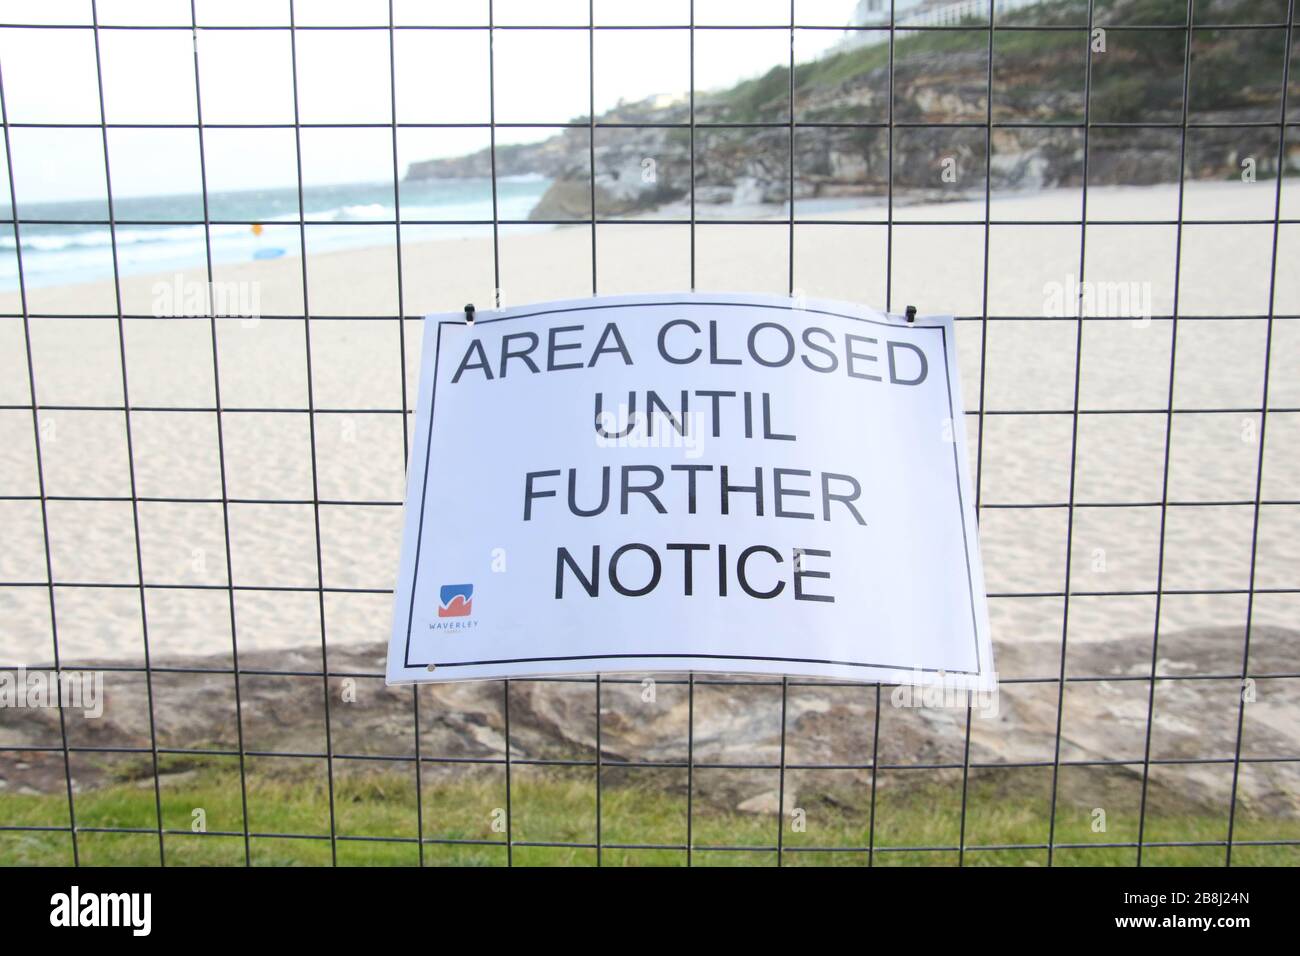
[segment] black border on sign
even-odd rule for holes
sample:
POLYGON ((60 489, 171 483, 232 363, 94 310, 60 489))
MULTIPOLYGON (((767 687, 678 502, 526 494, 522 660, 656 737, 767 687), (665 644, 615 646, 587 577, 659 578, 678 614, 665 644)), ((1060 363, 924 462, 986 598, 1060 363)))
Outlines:
MULTIPOLYGON (((976 662, 976 671, 803 658, 689 653, 648 653, 539 657, 432 663, 436 669, 510 664, 623 659, 686 659, 752 661, 829 665, 930 673, 945 673, 978 676, 981 668, 978 627, 970 559, 970 545, 966 525, 957 444, 954 431, 953 448, 954 472, 963 540, 976 662)), ((945 327, 930 325, 901 325, 823 309, 805 308, 767 303, 703 301, 686 300, 670 302, 615 303, 549 309, 477 320, 475 325, 557 314, 616 309, 657 307, 710 306, 772 309, 782 311, 827 315, 900 330, 935 330, 940 331, 950 420, 956 427, 945 327)), ((412 577, 403 665, 404 669, 429 667, 430 663, 412 664, 409 659, 414 603, 417 590, 435 411, 438 364, 441 357, 441 333, 443 325, 461 325, 464 320, 443 318, 438 323, 429 408, 429 421, 422 474, 421 499, 412 577)))

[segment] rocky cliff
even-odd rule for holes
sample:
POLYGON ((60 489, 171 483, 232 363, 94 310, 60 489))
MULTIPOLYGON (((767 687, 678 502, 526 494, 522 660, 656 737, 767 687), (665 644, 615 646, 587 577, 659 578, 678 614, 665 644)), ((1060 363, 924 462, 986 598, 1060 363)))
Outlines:
MULTIPOLYGON (((1251 158, 1261 179, 1277 170, 1277 132, 1267 128, 1198 128, 1189 132, 1186 151, 1181 149, 1183 31, 1110 31, 1087 72, 1087 32, 1077 4, 1064 0, 1032 8, 1034 24, 1071 27, 1053 31, 999 31, 990 70, 989 34, 980 30, 900 34, 892 54, 893 107, 890 131, 891 52, 887 44, 849 50, 795 66, 793 104, 798 123, 790 139, 790 71, 783 66, 722 92, 696 95, 693 138, 689 102, 657 99, 620 106, 596 117, 594 151, 587 127, 571 127, 540 143, 497 147, 496 175, 543 175, 554 182, 531 215, 534 220, 589 218, 594 191, 597 216, 618 216, 648 210, 690 196, 692 142, 696 203, 782 203, 803 198, 886 195, 892 177, 896 201, 931 201, 983 193, 986 163, 991 189, 1034 189, 1082 183, 1084 171, 1085 78, 1089 89, 1088 183, 1135 185, 1177 181, 1181 156, 1189 179, 1240 176, 1244 159, 1251 158), (988 143, 983 125, 991 113, 995 125, 988 143)), ((1284 31, 1231 30, 1197 34, 1187 117, 1195 124, 1274 121, 1279 110, 1284 31)), ((414 180, 492 174, 492 154, 487 149, 468 156, 412 163, 405 175, 414 180)), ((1107 17, 1113 23, 1171 23, 1165 0, 1117 0, 1107 17)), ((1300 166, 1300 146, 1292 146, 1288 166, 1300 166)))

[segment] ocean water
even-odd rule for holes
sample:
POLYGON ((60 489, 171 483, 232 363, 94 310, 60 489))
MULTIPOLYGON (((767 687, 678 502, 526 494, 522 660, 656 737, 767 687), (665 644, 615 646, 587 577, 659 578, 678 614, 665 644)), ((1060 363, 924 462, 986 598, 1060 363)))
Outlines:
MULTIPOLYGON (((30 288, 112 279, 114 268, 107 202, 103 199, 44 203, 18 203, 23 279, 30 288)), ((122 275, 162 273, 206 265, 203 197, 196 195, 114 198, 118 268, 122 275)), ((214 265, 301 254, 296 187, 208 194, 208 216, 214 265)), ((393 190, 391 182, 306 187, 302 196, 308 254, 395 243, 393 190)), ((486 234, 485 227, 464 221, 492 221, 492 184, 487 178, 401 182, 400 197, 403 242, 486 234), (415 224, 409 220, 438 221, 415 224)), ((504 220, 524 220, 550 183, 538 176, 498 179, 498 216, 504 220)), ((0 291, 18 289, 19 276, 12 214, 5 204, 0 213, 0 291)))

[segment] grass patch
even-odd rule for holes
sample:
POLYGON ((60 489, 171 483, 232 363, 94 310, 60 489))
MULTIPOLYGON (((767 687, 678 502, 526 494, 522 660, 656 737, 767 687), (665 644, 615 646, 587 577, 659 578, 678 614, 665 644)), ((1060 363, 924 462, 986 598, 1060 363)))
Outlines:
MULTIPOLYGON (((596 805, 593 769, 515 767, 510 795, 512 851, 506 848, 504 775, 496 768, 466 773, 453 781, 425 778, 419 816, 413 765, 379 770, 336 764, 334 795, 335 842, 329 839, 329 786, 316 772, 248 776, 247 798, 253 825, 247 855, 254 865, 342 865, 414 866, 420 863, 419 835, 445 842, 424 844, 426 865, 583 866, 598 862, 593 846, 528 846, 523 843, 596 843, 596 805)), ((873 819, 869 785, 845 780, 842 786, 802 796, 803 829, 787 816, 744 813, 694 798, 691 823, 693 866, 775 865, 779 825, 786 865, 867 866, 873 819)), ((165 829, 163 850, 167 865, 244 865, 243 800, 237 767, 216 759, 163 775, 160 791, 165 829), (188 832, 196 807, 204 810, 207 833, 188 832)), ((954 775, 918 783, 883 779, 874 806, 875 865, 954 865, 962 837, 961 777, 954 775)), ((600 863, 618 866, 681 866, 687 863, 687 798, 681 778, 615 784, 607 777, 600 805, 601 841, 636 848, 603 847, 600 863)), ((971 775, 965 802, 966 865, 1046 865, 1050 809, 1039 787, 1000 787, 971 775)), ((1134 839, 1135 821, 1112 819, 1108 833, 1094 833, 1089 809, 1061 804, 1056 811, 1055 843, 1082 845, 1055 851, 1056 865, 1131 866, 1136 860, 1135 848, 1095 846, 1134 839)), ((157 829, 152 779, 122 780, 76 797, 78 826, 157 829)), ((79 858, 86 865, 158 865, 160 858, 157 832, 80 833, 79 858)), ((1196 810, 1170 810, 1153 803, 1148 811, 1146 836, 1166 842, 1224 840, 1227 814, 1196 810)), ((0 830, 0 863, 7 865, 63 865, 71 862, 71 839, 66 832, 0 830)), ((66 826, 67 809, 64 795, 0 794, 0 826, 66 826)), ((1144 865, 1222 865, 1224 847, 1146 847, 1144 865)), ((1238 835, 1247 839, 1300 839, 1300 822, 1239 815, 1238 835)), ((1234 848, 1234 865, 1295 865, 1300 862, 1300 849, 1292 845, 1234 848)))

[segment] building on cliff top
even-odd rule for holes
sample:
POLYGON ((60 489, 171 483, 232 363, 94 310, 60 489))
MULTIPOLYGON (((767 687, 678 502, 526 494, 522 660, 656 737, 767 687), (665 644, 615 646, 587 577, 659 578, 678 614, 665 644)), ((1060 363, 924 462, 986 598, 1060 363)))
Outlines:
MULTIPOLYGON (((897 36, 907 35, 906 28, 914 27, 955 25, 965 20, 978 20, 986 22, 989 15, 989 0, 891 0, 857 0, 842 39, 828 53, 838 53, 846 50, 888 42, 889 32, 862 28, 888 27, 892 11, 897 36)), ((1036 4, 1041 0, 998 0, 997 11, 999 15, 1036 4)))

